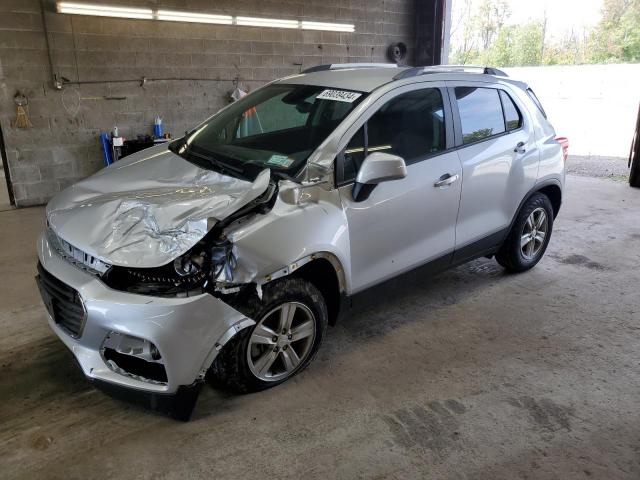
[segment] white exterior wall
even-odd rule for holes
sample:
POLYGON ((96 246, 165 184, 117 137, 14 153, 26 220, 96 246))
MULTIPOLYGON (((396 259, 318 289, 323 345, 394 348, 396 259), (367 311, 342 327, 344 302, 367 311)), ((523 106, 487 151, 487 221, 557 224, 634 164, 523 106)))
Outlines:
POLYGON ((568 137, 570 142, 570 154, 624 157, 628 157, 640 100, 640 64, 612 64, 602 65, 551 66, 507 68, 503 69, 512 77, 527 82, 533 89, 543 105, 558 135, 568 137))

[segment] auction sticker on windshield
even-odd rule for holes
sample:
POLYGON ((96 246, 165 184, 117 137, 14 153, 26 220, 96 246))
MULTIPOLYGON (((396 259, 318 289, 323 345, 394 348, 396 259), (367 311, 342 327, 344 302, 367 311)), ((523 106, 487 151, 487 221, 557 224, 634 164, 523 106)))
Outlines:
POLYGON ((268 165, 272 165, 287 168, 293 163, 293 159, 292 159, 285 155, 281 155, 273 154, 266 163, 268 165))
POLYGON ((343 102, 352 103, 362 95, 362 93, 348 91, 327 89, 320 93, 316 98, 317 99, 331 100, 343 102))

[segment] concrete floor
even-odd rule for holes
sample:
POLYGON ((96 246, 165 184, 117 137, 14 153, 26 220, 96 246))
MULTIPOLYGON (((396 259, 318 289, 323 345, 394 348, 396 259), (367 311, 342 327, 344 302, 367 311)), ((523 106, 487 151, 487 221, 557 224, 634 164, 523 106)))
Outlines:
POLYGON ((0 264, 3 275, 0 303, 0 465, 0 478, 294 478, 583 479, 639 479, 640 463, 640 191, 610 180, 569 176, 566 199, 545 258, 532 272, 506 276, 493 260, 482 259, 430 279, 416 274, 386 290, 377 302, 330 331, 316 363, 290 383, 259 394, 233 397, 205 388, 190 423, 180 423, 105 396, 86 383, 63 346, 48 329, 32 277, 35 270, 35 237, 42 224, 42 209, 0 212, 0 264))

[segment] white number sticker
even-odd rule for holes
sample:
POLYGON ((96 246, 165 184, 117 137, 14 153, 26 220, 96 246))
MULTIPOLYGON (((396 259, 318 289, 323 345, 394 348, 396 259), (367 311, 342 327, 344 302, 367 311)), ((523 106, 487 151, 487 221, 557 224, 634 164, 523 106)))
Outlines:
POLYGON ((351 103, 357 99, 363 94, 349 91, 335 90, 327 89, 320 93, 315 99, 320 99, 337 101, 351 103))

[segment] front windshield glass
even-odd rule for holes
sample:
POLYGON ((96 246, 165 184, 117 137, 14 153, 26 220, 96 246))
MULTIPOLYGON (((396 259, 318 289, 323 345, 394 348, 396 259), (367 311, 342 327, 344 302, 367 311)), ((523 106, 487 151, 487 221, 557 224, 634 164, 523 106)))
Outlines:
POLYGON ((270 168, 273 172, 288 176, 295 176, 305 164, 308 157, 355 107, 365 97, 365 93, 316 86, 277 84, 266 87, 246 96, 171 145, 172 151, 201 166, 234 176, 252 180, 265 168, 270 168))

